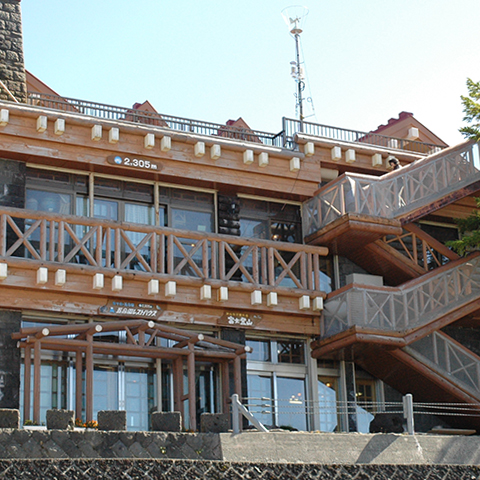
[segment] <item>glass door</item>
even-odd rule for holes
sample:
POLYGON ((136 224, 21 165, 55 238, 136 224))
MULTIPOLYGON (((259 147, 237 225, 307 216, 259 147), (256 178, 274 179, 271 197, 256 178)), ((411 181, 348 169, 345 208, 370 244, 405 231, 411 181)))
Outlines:
POLYGON ((153 369, 129 367, 125 367, 125 407, 127 414, 127 429, 133 431, 149 431, 149 413, 153 410, 155 401, 155 382, 156 376, 153 369))

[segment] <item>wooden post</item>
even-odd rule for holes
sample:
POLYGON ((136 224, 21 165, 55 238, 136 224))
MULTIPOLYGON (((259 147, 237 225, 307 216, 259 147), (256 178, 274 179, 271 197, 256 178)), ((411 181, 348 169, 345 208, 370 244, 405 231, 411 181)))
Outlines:
POLYGON ((39 340, 35 340, 34 345, 34 381, 33 404, 33 420, 36 424, 40 424, 40 399, 41 377, 41 343, 39 340))
POLYGON ((274 250, 271 246, 268 249, 268 261, 267 259, 268 267, 268 284, 272 286, 276 285, 275 284, 275 261, 274 250))
POLYGON ((241 376, 241 359, 239 355, 237 355, 234 359, 234 385, 235 393, 239 395, 240 399, 242 399, 242 395, 241 376))
POLYGON ((64 255, 65 251, 64 246, 65 246, 64 242, 65 236, 65 223, 63 220, 59 220, 61 221, 58 221, 58 233, 57 246, 58 254, 57 261, 59 262, 63 262, 64 260, 64 255))
POLYGON ((180 358, 176 358, 173 362, 173 379, 174 401, 174 411, 179 411, 181 414, 183 426, 184 426, 184 411, 182 399, 183 393, 183 373, 182 369, 183 365, 183 360, 180 356, 180 358))
POLYGON ((191 343, 188 345, 189 349, 189 353, 187 359, 188 390, 189 410, 190 429, 196 431, 196 405, 195 382, 195 361, 194 344, 191 343))
POLYGON ((24 352, 25 356, 24 361, 24 415, 23 413, 24 423, 27 419, 31 419, 30 415, 31 401, 31 345, 26 345, 24 352))
POLYGON ((230 397, 229 378, 229 362, 224 360, 221 364, 222 380, 222 404, 223 406, 222 413, 229 413, 228 401, 230 397))
POLYGON ((88 343, 86 350, 86 421, 93 421, 93 334, 87 334, 86 336, 88 343))
POLYGON ((82 356, 82 352, 79 348, 76 352, 75 366, 76 374, 75 406, 76 414, 76 418, 82 419, 82 392, 83 382, 82 375, 83 365, 82 356))

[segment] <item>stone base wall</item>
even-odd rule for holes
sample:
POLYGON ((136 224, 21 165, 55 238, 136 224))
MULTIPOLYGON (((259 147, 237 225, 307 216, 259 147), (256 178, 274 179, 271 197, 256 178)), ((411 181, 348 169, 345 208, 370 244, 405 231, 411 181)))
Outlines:
POLYGON ((267 480, 288 479, 357 480, 362 479, 385 480, 425 479, 446 480, 480 480, 480 468, 476 466, 438 465, 324 465, 308 463, 262 463, 210 461, 172 460, 115 459, 93 460, 69 459, 71 460, 0 460, 0 475, 2 479, 58 480, 69 479, 134 479, 151 480, 166 479, 170 480, 181 479, 263 479, 267 480))

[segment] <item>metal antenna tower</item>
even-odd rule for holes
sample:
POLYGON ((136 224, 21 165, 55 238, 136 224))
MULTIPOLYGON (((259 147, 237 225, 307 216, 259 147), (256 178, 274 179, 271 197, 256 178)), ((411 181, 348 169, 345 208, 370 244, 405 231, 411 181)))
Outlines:
POLYGON ((300 127, 300 131, 303 132, 304 123, 303 96, 303 92, 305 88, 305 84, 304 80, 305 76, 304 71, 300 57, 300 35, 303 31, 303 27, 305 23, 305 19, 309 11, 307 7, 298 5, 294 5, 284 8, 281 13, 288 27, 291 34, 295 41, 296 60, 291 62, 291 74, 297 84, 296 105, 299 113, 300 127))

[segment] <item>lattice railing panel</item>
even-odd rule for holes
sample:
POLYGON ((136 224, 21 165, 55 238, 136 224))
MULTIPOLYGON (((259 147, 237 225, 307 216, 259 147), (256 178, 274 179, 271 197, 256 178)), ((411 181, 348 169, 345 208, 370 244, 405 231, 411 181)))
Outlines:
POLYGON ((380 288, 355 286, 337 295, 331 296, 325 303, 324 318, 325 336, 330 336, 345 330, 354 325, 392 332, 409 330, 423 326, 457 308, 480 297, 480 256, 476 256, 436 275, 431 275, 422 281, 411 282, 402 287, 396 288, 388 287, 380 288))
POLYGON ((436 331, 418 341, 413 343, 403 349, 408 353, 421 362, 426 364, 431 368, 470 392, 480 399, 480 358, 472 352, 458 343, 442 332, 436 331))
POLYGON ((354 174, 345 174, 322 189, 316 196, 304 203, 304 224, 304 236, 308 236, 346 213, 356 213, 385 218, 394 218, 431 203, 435 199, 480 180, 480 144, 466 144, 458 150, 435 155, 431 158, 427 157, 413 164, 382 177, 354 174), (320 208, 315 208, 310 204, 319 202, 320 208))
POLYGON ((320 291, 320 256, 326 255, 326 249, 291 243, 249 239, 199 232, 175 230, 167 228, 122 223, 83 217, 78 217, 42 212, 6 208, 0 210, 0 256, 22 258, 44 262, 58 262, 64 264, 78 264, 100 268, 112 268, 120 271, 129 270, 225 281, 249 283, 257 286, 280 287, 320 291))

